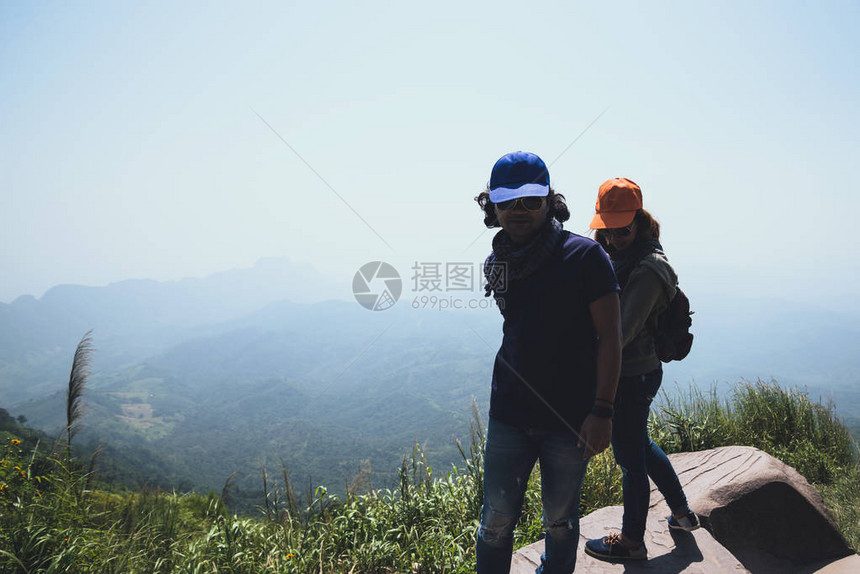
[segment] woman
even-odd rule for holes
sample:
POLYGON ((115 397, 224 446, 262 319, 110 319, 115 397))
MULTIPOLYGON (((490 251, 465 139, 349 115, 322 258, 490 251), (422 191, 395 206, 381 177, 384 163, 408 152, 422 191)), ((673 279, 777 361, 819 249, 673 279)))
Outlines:
POLYGON ((595 238, 609 253, 621 290, 622 356, 621 374, 614 405, 612 444, 615 458, 623 472, 623 493, 624 509, 622 533, 587 541, 585 551, 593 557, 611 560, 647 560, 644 537, 650 494, 649 475, 663 495, 672 513, 668 518, 669 528, 690 531, 699 527, 698 517, 690 510, 677 475, 664 452, 648 437, 647 426, 650 405, 662 382, 661 363, 656 354, 653 334, 660 314, 666 309, 677 289, 677 278, 659 243, 660 224, 643 208, 641 188, 627 178, 614 178, 605 182, 599 189, 595 216, 590 227, 596 230, 595 238))

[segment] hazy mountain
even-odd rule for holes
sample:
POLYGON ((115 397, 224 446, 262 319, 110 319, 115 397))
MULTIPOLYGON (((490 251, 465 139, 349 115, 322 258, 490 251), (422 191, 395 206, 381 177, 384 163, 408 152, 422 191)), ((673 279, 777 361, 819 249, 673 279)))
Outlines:
MULTIPOLYGON (((347 473, 355 475, 363 461, 370 461, 378 485, 389 479, 404 454, 417 442, 425 446, 433 464, 445 468, 459 459, 452 435, 467 437, 470 405, 476 398, 485 413, 489 391, 488 378, 498 337, 498 317, 486 314, 481 318, 420 314, 404 308, 376 314, 353 303, 329 302, 306 305, 281 302, 232 325, 237 328, 215 335, 190 339, 134 366, 94 377, 87 398, 89 410, 80 440, 101 440, 153 449, 168 462, 167 473, 173 482, 215 489, 236 469, 257 469, 261 463, 276 468, 282 458, 301 483, 311 478, 339 490, 347 473)), ((25 414, 33 425, 56 431, 63 423, 62 385, 56 385, 57 392, 51 397, 17 404, 12 411, 25 414)), ((241 483, 248 489, 258 483, 258 477, 251 476, 241 483)))
POLYGON ((694 304, 697 311, 693 317, 693 331, 696 337, 691 354, 682 362, 665 365, 666 380, 685 384, 692 380, 705 389, 715 381, 721 390, 742 379, 775 379, 785 386, 806 387, 814 398, 833 398, 842 414, 860 424, 860 354, 860 324, 849 314, 842 314, 816 306, 772 299, 705 299, 694 304))
MULTIPOLYGON (((500 340, 501 318, 495 309, 455 312, 411 309, 407 296, 391 310, 371 313, 352 301, 299 302, 285 299, 290 288, 308 296, 326 293, 326 283, 309 268, 284 261, 266 261, 253 268, 177 282, 127 281, 100 288, 65 286, 52 289, 42 299, 22 298, 0 308, 0 405, 48 431, 63 425, 63 391, 75 345, 85 331, 95 327, 94 373, 87 396, 88 410, 80 440, 105 440, 113 457, 125 457, 151 479, 186 487, 218 488, 232 471, 244 470, 243 488, 258 485, 256 470, 262 464, 273 470, 284 460, 300 484, 312 480, 339 490, 346 474, 355 474, 363 461, 370 461, 377 487, 391 479, 400 459, 415 441, 426 445, 433 465, 444 468, 459 459, 451 436, 467 437, 470 403, 475 398, 485 415, 493 357, 500 340)), ((715 380, 725 386, 738 380, 776 377, 783 385, 807 385, 813 396, 832 397, 849 423, 860 426, 860 394, 855 383, 860 372, 860 332, 853 318, 806 305, 774 300, 734 300, 692 295, 696 341, 686 361, 665 365, 667 388, 677 379, 683 388, 693 378, 706 389, 715 380)))
POLYGON ((95 364, 102 372, 138 362, 192 337, 222 331, 221 323, 248 315, 274 301, 289 299, 293 301, 319 301, 345 294, 308 264, 293 263, 286 259, 262 259, 252 268, 217 273, 208 277, 161 282, 149 280, 128 280, 101 287, 63 285, 52 288, 39 300, 25 295, 8 304, 0 303, 0 404, 7 404, 40 395, 68 371, 74 346, 87 330, 93 329, 99 349, 95 364))

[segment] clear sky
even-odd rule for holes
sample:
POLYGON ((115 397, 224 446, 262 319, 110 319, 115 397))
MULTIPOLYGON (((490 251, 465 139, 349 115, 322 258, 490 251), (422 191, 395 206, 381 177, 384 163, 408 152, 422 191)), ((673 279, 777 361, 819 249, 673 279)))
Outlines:
POLYGON ((552 184, 567 197, 573 215, 566 228, 584 234, 592 214, 598 185, 608 177, 627 176, 642 186, 646 206, 663 223, 665 248, 686 284, 723 293, 774 294, 800 300, 849 300, 860 280, 860 236, 855 229, 860 198, 860 57, 860 2, 443 2, 122 2, 0 2, 0 302, 43 291, 59 283, 98 285, 129 278, 176 279, 253 265, 260 257, 284 256, 311 264, 348 284, 362 262, 385 259, 406 270, 413 261, 481 261, 492 239, 472 198, 484 187, 495 159, 518 148, 533 151, 549 162, 552 184))

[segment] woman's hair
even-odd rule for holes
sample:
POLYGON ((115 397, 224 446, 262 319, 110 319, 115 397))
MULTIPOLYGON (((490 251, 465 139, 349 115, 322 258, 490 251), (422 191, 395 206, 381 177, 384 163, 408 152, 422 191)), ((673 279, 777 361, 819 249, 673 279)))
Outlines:
MULTIPOLYGON (((660 232, 660 224, 646 209, 640 209, 636 211, 633 221, 637 224, 636 242, 642 242, 654 240, 659 240, 660 232)), ((604 229, 599 229, 595 231, 595 240, 599 243, 606 249, 608 245, 606 234, 604 229)))
MULTIPOLYGON (((571 217, 563 195, 556 193, 554 189, 550 187, 549 192, 546 198, 549 208, 548 213, 548 218, 554 218, 561 223, 565 222, 571 217)), ((484 213, 484 224, 489 228, 500 227, 495 213, 494 204, 490 201, 489 186, 474 199, 478 204, 484 213)))

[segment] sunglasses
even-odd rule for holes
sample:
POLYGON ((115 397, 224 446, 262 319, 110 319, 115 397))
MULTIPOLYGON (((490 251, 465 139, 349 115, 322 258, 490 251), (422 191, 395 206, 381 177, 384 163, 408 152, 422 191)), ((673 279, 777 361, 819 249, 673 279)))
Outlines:
POLYGON ((539 197, 531 196, 529 197, 524 197, 497 203, 496 206, 500 211, 507 211, 513 208, 519 202, 523 208, 528 211, 537 211, 542 207, 545 197, 539 197))
POLYGON ((626 237, 630 235, 632 231, 633 222, 627 226, 622 228, 608 229, 603 229, 604 232, 607 237, 626 237))

